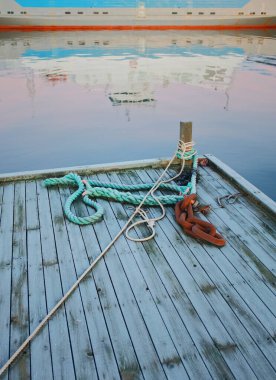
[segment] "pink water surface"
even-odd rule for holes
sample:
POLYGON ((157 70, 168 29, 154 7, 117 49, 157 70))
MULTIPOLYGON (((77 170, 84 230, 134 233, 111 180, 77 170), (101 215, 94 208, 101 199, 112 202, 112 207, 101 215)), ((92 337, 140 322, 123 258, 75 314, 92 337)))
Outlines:
POLYGON ((125 34, 87 33, 0 34, 0 173, 9 172, 171 156, 174 151, 178 137, 180 121, 193 121, 194 139, 201 154, 212 153, 228 164, 274 199, 276 183, 275 149, 276 137, 276 39, 273 35, 247 34, 211 34, 207 36, 198 32, 188 34, 184 32, 140 33, 125 34), (110 100, 118 91, 127 102, 116 105, 110 100), (123 92, 135 92, 140 100, 155 99, 148 102, 128 102, 132 96, 123 92))

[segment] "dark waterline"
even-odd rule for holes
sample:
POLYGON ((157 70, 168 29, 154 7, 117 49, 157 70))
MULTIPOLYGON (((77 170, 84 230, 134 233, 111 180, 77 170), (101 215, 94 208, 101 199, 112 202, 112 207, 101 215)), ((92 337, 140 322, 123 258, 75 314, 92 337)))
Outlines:
POLYGON ((276 133, 275 126, 276 104, 276 33, 252 31, 239 33, 199 32, 112 32, 0 33, 0 173, 9 172, 171 156, 174 152, 179 132, 179 120, 194 122, 194 139, 201 154, 212 153, 237 171, 271 197, 276 200, 275 187, 276 183, 275 152, 276 133))

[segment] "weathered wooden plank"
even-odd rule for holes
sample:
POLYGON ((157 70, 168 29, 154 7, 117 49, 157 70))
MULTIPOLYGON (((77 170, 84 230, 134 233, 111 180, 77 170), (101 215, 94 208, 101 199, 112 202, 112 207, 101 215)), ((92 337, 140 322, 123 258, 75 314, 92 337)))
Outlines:
MULTIPOLYGON (((222 295, 227 303, 228 303, 250 335, 254 340, 274 369, 275 370, 276 348, 274 340, 276 324, 276 320, 272 310, 276 300, 275 297, 267 287, 260 285, 264 285, 259 278, 259 298, 244 279, 240 272, 235 269, 230 263, 235 252, 233 248, 228 244, 224 247, 220 248, 220 253, 216 247, 204 243, 204 247, 212 261, 205 255, 196 255, 197 260, 201 263, 206 272, 222 295), (263 301, 265 296, 269 308, 263 301), (221 255, 221 251, 225 252, 225 256, 221 255), (220 271, 217 270, 219 267, 220 271)), ((168 217, 175 228, 181 230, 175 223, 173 210, 168 210, 168 217)), ((189 239, 185 239, 183 234, 179 233, 184 241, 189 245, 189 239)), ((198 192, 201 192, 200 186, 198 186, 198 192)), ((199 198, 200 202, 203 199, 199 198)), ((213 216, 213 213, 208 214, 213 216)), ((203 219, 207 219, 202 216, 203 219)))
MULTIPOLYGON (((183 264, 174 247, 169 241, 166 235, 161 229, 158 229, 158 235, 155 240, 157 244, 152 244, 153 251, 157 245, 161 253, 158 257, 164 252, 164 257, 171 269, 174 273, 193 306, 192 307, 197 313, 204 324, 213 340, 213 344, 207 347, 210 351, 215 348, 219 348, 220 351, 229 367, 235 376, 238 374, 240 378, 247 378, 247 376, 254 376, 254 374, 248 365, 241 352, 237 349, 236 344, 228 333, 220 319, 218 314, 215 313, 212 307, 206 299, 204 294, 200 291, 200 287, 195 280, 193 276, 195 271, 194 262, 189 262, 189 266, 183 264), (187 268, 191 266, 189 270, 187 268), (232 349, 226 349, 230 347, 232 349)), ((135 183, 142 180, 132 171, 129 175, 135 183)), ((188 254, 188 248, 182 244, 181 249, 184 255, 188 254)), ((154 210, 153 213, 159 213, 159 210, 154 210)), ((172 234, 175 240, 176 234, 172 234)), ((183 314, 186 310, 182 310, 183 314)), ((155 257, 155 254, 150 257, 155 257)))
MULTIPOLYGON (((143 378, 148 379, 172 377, 209 378, 232 377, 232 373, 238 378, 262 378, 275 376, 275 322, 273 305, 275 286, 275 277, 268 262, 264 263, 262 253, 274 260, 275 232, 270 235, 257 212, 243 201, 235 204, 226 223, 216 209, 211 220, 218 220, 223 232, 230 231, 230 244, 220 250, 219 258, 217 249, 209 246, 203 248, 180 235, 181 229, 174 226, 172 211, 160 225, 157 243, 148 242, 137 248, 137 243, 127 242, 123 237, 106 258, 77 290, 78 302, 73 305, 74 320, 70 319, 67 303, 49 323, 52 352, 49 356, 49 334, 46 327, 31 347, 31 367, 27 355, 21 357, 23 367, 19 360, 11 370, 11 377, 27 377, 25 362, 33 378, 41 378, 40 371, 48 378, 75 378, 88 373, 87 369, 76 371, 72 357, 72 350, 80 368, 88 362, 93 362, 94 378, 143 378), (246 235, 242 240, 236 225, 233 230, 229 226, 232 216, 243 224, 243 207, 247 218, 253 217, 247 224, 251 226, 253 233, 260 227, 258 238, 246 235), (73 350, 80 345, 85 346, 85 342, 91 346, 86 358, 73 350), (140 334, 144 334, 152 348, 143 351, 140 334), (38 352, 48 338, 44 362, 38 352), (187 357, 191 350, 181 347, 181 337, 193 350, 193 357, 187 357), (86 332, 77 335, 78 327, 73 324, 85 326, 86 332), (181 359, 188 373, 179 373, 181 359), (142 320, 137 328, 133 320, 139 316, 142 320), (70 324, 74 325, 75 333, 67 334, 70 324), (63 339, 59 347, 54 347, 59 336, 63 339), (51 363, 51 355, 53 362, 53 374, 46 363, 51 363), (164 356, 174 351, 176 355, 171 359, 164 356), (192 364, 200 363, 200 368, 192 369, 192 364), (172 322, 172 316, 177 315, 175 327, 172 322), (193 263, 200 267, 198 271, 192 268, 193 263), (166 350, 166 342, 170 342, 170 349, 166 350), (254 243, 258 240, 256 256, 254 243), (186 332, 177 334, 181 327, 186 332), (105 368, 110 363, 111 368, 105 368), (180 252, 188 256, 181 256, 180 252)), ((51 215, 47 191, 39 185, 40 206, 38 211, 43 215, 45 206, 49 216, 42 216, 41 245, 34 184, 27 184, 26 203, 27 221, 19 215, 25 206, 22 201, 22 183, 16 183, 18 206, 15 210, 14 232, 7 227, 12 214, 4 222, 6 226, 3 231, 4 214, 9 208, 1 206, 1 195, 4 203, 7 185, 0 194, 0 240, 0 245, 11 255, 10 243, 15 242, 15 260, 19 257, 28 265, 28 278, 23 279, 22 293, 28 295, 27 287, 29 282, 29 312, 35 326, 46 310, 45 293, 46 288, 47 303, 56 303, 62 295, 56 296, 56 290, 62 294, 61 276, 69 288, 88 263, 87 259, 98 254, 124 224, 126 215, 131 213, 125 206, 107 203, 108 221, 103 227, 88 227, 81 228, 60 220, 62 191, 54 198, 51 215), (45 275, 45 285, 43 289, 43 274, 36 281, 32 274, 43 272, 41 265, 41 250, 45 275), (56 245, 62 254, 57 258, 56 245), (67 263, 67 250, 71 255, 67 263), (49 283, 54 279, 54 285, 49 283), (58 263, 60 257, 60 270, 58 263)), ((0 250, 0 274, 4 273, 5 290, 11 282, 11 268, 8 261, 2 265, 2 256, 0 250)), ((223 183, 208 173, 212 188, 218 183, 219 191, 227 190, 223 183)), ((24 271, 24 265, 18 267, 13 274, 17 280, 24 271)), ((199 188, 199 193, 204 200, 211 196, 199 188)), ((9 317, 10 309, 0 321, 5 328, 5 317, 9 317)), ((12 297, 17 297, 17 290, 13 286, 12 297)), ((19 329, 12 327, 14 339, 19 329)), ((207 187, 207 176, 203 180, 203 185, 207 187)), ((202 169, 203 174, 210 169, 202 169)), ((9 340, 9 330, 5 336, 9 340)), ((0 289, 0 306, 2 301, 0 289)), ((100 167, 94 171, 102 171, 100 167)), ((12 306, 15 310, 19 305, 12 306)))
MULTIPOLYGON (((164 379, 165 376, 159 361, 155 356, 151 357, 145 353, 142 357, 139 366, 139 356, 134 349, 130 334, 123 316, 121 307, 118 300, 106 266, 104 258, 98 263, 96 269, 92 272, 101 305, 103 316, 107 325, 109 334, 120 373, 123 379, 131 376, 135 379, 139 379, 143 378, 153 380, 157 378, 164 379)), ((89 225, 81 229, 86 250, 90 262, 96 259, 102 250, 99 244, 97 236, 92 225, 89 225)), ((87 211, 85 207, 82 203, 78 204, 76 203, 75 207, 79 215, 87 215, 87 211)), ((99 228, 106 229, 105 223, 99 223, 99 228)))
MULTIPOLYGON (((268 245, 262 242, 262 237, 259 233, 257 237, 251 234, 251 229, 247 229, 247 225, 246 221, 239 216, 232 210, 226 210, 223 208, 217 207, 216 202, 213 196, 213 190, 210 184, 207 183, 203 177, 198 193, 203 194, 205 198, 212 207, 214 212, 233 232, 251 251, 258 259, 262 263, 266 266, 269 270, 274 276, 276 273, 276 261, 272 256, 273 252, 272 248, 267 246, 268 245), (231 214, 232 213, 235 217, 232 217, 231 214), (266 250, 264 247, 265 244, 266 250)), ((253 233, 256 233, 255 228, 253 233)))
MULTIPOLYGON (((96 379, 98 378, 96 370, 94 356, 90 354, 93 352, 92 349, 87 328, 81 297, 79 290, 78 288, 66 302, 65 310, 66 309, 68 327, 72 350, 75 370, 76 378, 91 378, 96 379)), ((57 251, 57 256, 59 263, 63 293, 66 293, 71 287, 77 279, 69 241, 61 204, 60 195, 58 189, 51 189, 49 196, 53 227, 57 251)))
MULTIPOLYGON (((190 378, 202 378, 206 379, 210 377, 220 379, 222 374, 222 369, 226 364, 218 351, 215 360, 210 361, 208 367, 211 368, 210 373, 205 369, 207 368, 204 363, 204 359, 207 360, 210 356, 197 347, 197 339, 191 339, 196 335, 200 343, 205 339, 206 345, 212 341, 198 318, 196 323, 194 313, 184 313, 184 317, 178 313, 176 304, 182 304, 181 310, 185 309, 189 311, 189 307, 183 306, 182 299, 183 295, 181 293, 179 283, 171 277, 169 282, 163 283, 160 278, 149 256, 152 252, 148 243, 138 244, 134 242, 128 241, 130 248, 142 274, 146 283, 146 290, 150 292, 152 296, 181 357, 190 378), (198 334, 197 322, 203 327, 203 333, 198 334), (193 328, 190 336, 189 328, 190 324, 193 328)), ((110 202, 112 209, 121 228, 133 211, 127 207, 123 207, 120 203, 110 202)), ((109 173, 108 177, 111 182, 121 182, 116 173, 109 173)), ((167 267, 164 267, 164 271, 168 272, 167 267)))
MULTIPOLYGON (((204 254, 201 247, 197 249, 198 253, 202 251, 202 255, 197 253, 196 258, 205 270, 208 276, 212 280, 212 285, 205 286, 206 290, 210 291, 210 296, 212 296, 214 290, 218 290, 233 310, 245 328, 269 361, 271 365, 275 370, 276 350, 276 345, 273 339, 275 334, 276 322, 275 316, 272 313, 256 295, 236 270, 230 264, 223 255, 222 256, 217 248, 204 243, 204 248, 208 253, 210 258, 204 254)), ((175 229, 180 231, 180 235, 184 243, 189 244, 189 240, 181 233, 181 228, 177 227, 174 220, 174 216, 171 209, 167 209, 167 216, 170 220, 172 225, 175 229)), ((222 248, 227 250, 231 258, 232 253, 228 246, 222 248)), ((271 306, 276 304, 276 298, 274 297, 271 306)))
MULTIPOLYGON (((227 240, 226 246, 221 248, 221 251, 229 262, 241 276, 251 287, 254 291, 275 316, 275 310, 273 306, 275 298, 276 278, 273 273, 260 262, 257 263, 257 257, 251 261, 247 259, 254 257, 254 251, 250 251, 243 242, 241 242, 229 228, 229 227, 225 225, 223 220, 218 217, 214 211, 208 215, 209 221, 215 225, 223 233, 227 240)), ((208 195, 200 190, 199 189, 200 199, 204 202, 209 201, 208 195)))
MULTIPOLYGON (((52 223, 47 189, 44 187, 42 182, 37 181, 38 205, 41 239, 41 244, 45 282, 46 296, 48 311, 52 309, 63 296, 57 255, 52 223)), ((75 374, 69 336, 64 305, 63 305, 49 322, 49 326, 53 372, 55 379, 76 379, 75 374)))
MULTIPOLYGON (((179 370, 181 366, 175 366, 165 362, 165 359, 171 359, 171 357, 162 357, 160 354, 162 347, 155 347, 142 315, 138 307, 137 302, 132 292, 126 275, 118 258, 117 251, 121 251, 120 241, 117 241, 113 247, 109 251, 105 258, 106 263, 110 278, 113 284, 132 342, 136 352, 139 363, 142 368, 151 366, 151 376, 154 377, 153 370, 160 372, 159 376, 164 377, 162 368, 160 365, 160 360, 163 365, 164 371, 169 378, 175 378, 175 375, 179 374, 179 370)), ((94 227, 102 251, 112 239, 106 227, 103 228, 98 222, 94 227)), ((108 202, 99 199, 99 203, 106 209, 108 209, 108 202)), ((168 341, 168 349, 170 350, 169 344, 172 342, 168 341)), ((181 370, 182 375, 185 374, 181 370)))
MULTIPOLYGON (((262 230, 261 226, 255 226, 253 222, 253 218, 250 214, 248 215, 245 209, 242 213, 237 209, 236 204, 232 204, 227 207, 227 212, 225 208, 220 208, 216 205, 216 212, 224 214, 224 212, 228 214, 231 219, 232 219, 248 233, 251 235, 258 244, 266 252, 274 259, 276 250, 276 246, 267 238, 268 234, 267 234, 266 230, 262 230), (218 210, 224 210, 222 212, 218 210)), ((214 198, 214 195, 218 194, 218 196, 225 195, 225 191, 222 190, 207 179, 206 179, 203 174, 202 178, 201 183, 202 188, 209 190, 208 194, 214 198)))
MULTIPOLYGON (((253 307, 257 317, 265 327, 270 334, 274 336, 276 327, 275 320, 275 316, 276 312, 274 307, 276 300, 275 295, 268 289, 263 286, 263 282, 259 281, 256 289, 253 279, 249 287, 248 282, 247 275, 251 276, 251 273, 245 272, 246 276, 239 273, 237 271, 234 267, 230 265, 230 260, 226 260, 226 256, 231 257, 235 254, 232 248, 229 244, 224 247, 220 250, 226 253, 224 257, 220 255, 217 260, 221 261, 222 265, 219 266, 223 271, 228 276, 231 283, 237 290, 249 307, 253 307), (259 294, 258 298, 256 298, 256 294, 259 294), (254 292, 251 287, 251 286, 253 286, 254 292)), ((214 222, 214 217, 213 215, 209 218, 211 222, 214 222)), ((207 246, 206 249, 210 247, 207 246)))
POLYGON ((212 164, 220 171, 229 178, 254 199, 264 207, 270 211, 274 217, 276 214, 276 204, 273 200, 263 193, 256 187, 248 181, 227 165, 211 154, 205 155, 212 164))
MULTIPOLYGON (((116 264, 119 271, 124 272, 127 279, 129 288, 131 289, 135 298, 139 309, 151 338, 153 342, 162 364, 168 377, 184 379, 188 377, 181 358, 168 331, 151 295, 147 290, 147 285, 134 258, 130 247, 124 237, 123 235, 115 244, 118 259, 116 264)), ((105 202, 105 217, 107 228, 111 237, 114 238, 120 230, 121 228, 113 211, 109 202, 105 202)), ((100 174, 96 177, 101 181, 109 182, 105 174, 100 174)), ((114 268, 115 273, 119 272, 114 268)))
MULTIPOLYGON (((213 210, 208 217, 210 220, 227 239, 228 243, 226 247, 230 246, 234 247, 231 251, 231 263, 236 269, 238 271, 246 276, 246 280, 260 297, 262 300, 268 300, 267 305, 271 305, 271 294, 267 293, 267 287, 275 295, 276 282, 276 278, 270 271, 254 254, 225 223, 224 221, 218 217, 214 211, 216 210, 217 206, 213 203, 213 210), (266 293, 266 297, 262 296, 266 293)), ((211 198, 205 199, 206 193, 202 192, 199 185, 198 191, 203 197, 202 202, 207 204, 211 198)), ((228 258, 228 253, 225 253, 225 247, 220 250, 228 258)))
MULTIPOLYGON (((29 334, 29 322, 28 299, 28 263, 26 239, 26 220, 25 197, 25 182, 20 182, 15 185, 14 210, 13 241, 12 275, 11 304, 10 344, 10 356, 14 353, 28 336, 29 334)), ((10 368, 10 378, 15 379, 28 379, 30 376, 30 358, 29 347, 23 353, 16 362, 16 365, 10 368)))
MULTIPOLYGON (((225 231, 225 235, 227 238, 228 243, 226 247, 221 249, 223 254, 230 244, 235 250, 231 250, 231 256, 226 255, 230 263, 238 270, 243 277, 250 285, 263 301, 270 308, 273 313, 276 313, 272 306, 274 302, 272 299, 274 299, 276 284, 276 277, 263 265, 258 260, 256 256, 252 263, 252 261, 248 260, 247 256, 254 257, 254 253, 248 250, 246 246, 236 238, 235 234, 233 234, 220 218, 216 216, 215 212, 211 212, 208 216, 216 226, 225 231), (256 264, 259 269, 258 271, 256 268, 256 264), (232 260, 229 260, 230 256, 232 260)), ((245 225, 248 220, 246 216, 245 225)), ((206 196, 203 192, 201 195, 206 196)))
MULTIPOLYGON (((262 281, 271 292, 275 295, 276 284, 276 280, 275 275, 271 272, 269 268, 262 263, 254 253, 254 249, 249 249, 243 241, 226 225, 224 221, 217 216, 215 212, 212 212, 208 217, 211 222, 216 225, 219 230, 223 235, 227 237, 227 242, 234 248, 235 252, 233 252, 234 256, 231 258, 231 262, 235 265, 237 270, 247 273, 247 279, 249 279, 250 275, 248 272, 249 269, 253 271, 255 280, 262 281), (241 266, 243 270, 239 269, 241 266), (235 257, 238 255, 240 257, 235 257)), ((201 193, 202 198, 203 202, 206 196, 204 193, 203 193, 201 193)), ((251 283, 253 286, 256 282, 252 279, 251 283)))
MULTIPOLYGON (((109 379, 121 379, 120 375, 106 323, 100 302, 98 293, 92 272, 86 279, 82 281, 79 287, 83 303, 84 311, 89 333, 92 346, 92 355, 94 356, 98 375, 100 380, 109 379)), ((66 219, 67 230, 77 275, 79 277, 87 268, 90 265, 85 245, 84 244, 82 236, 82 229, 88 227, 80 227, 70 222, 66 219)), ((59 188, 63 205, 70 194, 69 189, 59 188)), ((126 372, 122 371, 123 365, 118 356, 118 360, 120 363, 122 376, 124 379, 126 372)))
MULTIPOLYGON (((258 206, 254 203, 244 194, 244 196, 239 197, 238 201, 232 205, 246 218, 248 223, 252 224, 258 228, 265 236, 268 239, 276 246, 276 220, 266 213, 263 208, 258 206)), ((209 167, 199 168, 199 173, 203 172, 204 178, 208 179, 208 183, 212 183, 215 188, 223 194, 232 194, 238 192, 238 188, 234 187, 233 184, 222 177, 216 172, 209 167)))
MULTIPOLYGON (((231 266, 224 256, 219 254, 216 248, 206 245, 205 249, 213 260, 206 269, 212 282, 222 295, 248 332, 257 345, 266 357, 272 367, 276 370, 276 345, 274 340, 276 324, 276 320, 269 308, 267 308, 252 290, 235 270, 231 266), (220 268, 221 273, 217 270, 216 265, 220 268), (263 317, 267 314, 267 320, 263 317)), ((202 266, 205 265, 206 258, 199 255, 198 260, 202 266)), ((270 306, 272 309, 276 302, 275 296, 274 301, 270 306)), ((229 249, 228 253, 232 253, 229 249)))
MULTIPOLYGON (((33 332, 47 313, 46 297, 45 290, 43 265, 42 264, 42 258, 40 232, 38 213, 36 182, 32 182, 26 183, 26 211, 28 259, 28 273, 29 295, 29 316, 30 332, 33 332)), ((53 379, 53 377, 49 335, 49 326, 47 325, 31 344, 30 348, 31 352, 31 379, 53 379)))
POLYGON ((166 166, 169 161, 169 158, 161 158, 157 159, 149 159, 133 161, 129 161, 113 163, 107 163, 91 165, 70 167, 64 168, 57 168, 51 169, 30 171, 0 174, 0 183, 11 182, 26 180, 39 179, 51 177, 57 177, 62 176, 71 172, 76 172, 82 175, 94 173, 99 172, 106 172, 116 170, 126 170, 132 168, 155 167, 161 167, 166 166))
MULTIPOLYGON (((176 232, 174 220, 172 225, 166 218, 160 223, 162 230, 166 232, 167 237, 171 244, 174 244, 174 248, 179 254, 185 242, 190 250, 187 250, 185 255, 179 255, 182 261, 191 272, 195 262, 197 266, 197 271, 193 270, 193 277, 202 291, 202 292, 212 307, 235 342, 235 347, 238 347, 244 356, 250 363, 250 366, 259 377, 263 370, 267 370, 267 374, 275 373, 271 366, 268 370, 267 368, 268 363, 263 355, 264 363, 254 367, 253 362, 259 358, 261 354, 261 352, 256 344, 254 348, 253 340, 227 303, 210 280, 210 279, 207 273, 212 272, 215 268, 214 266, 210 266, 210 262, 208 261, 208 257, 204 257, 204 251, 201 246, 192 239, 186 239, 181 242, 175 237, 174 230, 176 232), (199 254, 204 259, 204 263, 201 267, 196 261, 199 254), (206 287, 213 289, 209 292, 205 292, 206 287), (196 256, 192 253, 197 252, 196 256), (262 370, 259 369, 263 366, 262 370)), ((169 248, 169 244, 165 242, 164 235, 161 240, 159 232, 157 240, 158 244, 168 250, 169 248)), ((145 177, 145 172, 140 171, 139 173, 145 177)), ((227 286, 225 282, 223 286, 227 286)))
MULTIPOLYGON (((13 215, 14 193, 14 184, 10 184, 3 186, 3 192, 0 227, 0 311, 0 329, 1 333, 0 346, 0 366, 2 367, 9 358, 10 325, 10 317, 11 301, 10 297, 11 291, 12 244, 13 228, 13 215)), ((8 379, 8 371, 2 376, 3 380, 8 379)))

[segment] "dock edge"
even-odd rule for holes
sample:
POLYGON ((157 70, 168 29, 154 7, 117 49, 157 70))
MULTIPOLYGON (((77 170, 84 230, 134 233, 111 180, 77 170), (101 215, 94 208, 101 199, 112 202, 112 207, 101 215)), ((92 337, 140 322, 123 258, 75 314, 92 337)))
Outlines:
MULTIPOLYGON (((168 163, 170 159, 168 158, 157 158, 155 159, 149 159, 99 164, 89 165, 50 169, 7 173, 0 174, 0 184, 15 181, 27 180, 42 179, 52 176, 57 176, 55 177, 63 176, 71 172, 76 172, 81 175, 86 175, 99 172, 105 172, 117 170, 128 170, 140 168, 151 168, 165 167, 168 163)), ((253 200, 271 213, 275 218, 276 214, 276 203, 259 189, 239 174, 233 169, 220 160, 212 154, 207 154, 203 155, 208 159, 211 167, 213 166, 217 171, 221 173, 244 192, 248 194, 253 200)))
POLYGON ((204 157, 206 157, 211 165, 218 171, 221 173, 228 179, 236 185, 243 191, 249 195, 254 201, 263 207, 271 213, 275 218, 276 214, 276 202, 265 194, 259 189, 239 174, 233 169, 213 155, 211 154, 205 154, 204 157))
POLYGON ((50 176, 62 176, 67 174, 71 172, 76 172, 81 175, 84 175, 99 172, 105 172, 117 170, 126 170, 139 168, 154 167, 163 167, 167 165, 170 159, 166 158, 158 158, 156 159, 146 159, 142 160, 128 161, 112 163, 108 163, 89 165, 79 166, 60 168, 46 169, 42 170, 26 171, 0 174, 0 184, 6 182, 26 180, 41 179, 46 178, 50 176))

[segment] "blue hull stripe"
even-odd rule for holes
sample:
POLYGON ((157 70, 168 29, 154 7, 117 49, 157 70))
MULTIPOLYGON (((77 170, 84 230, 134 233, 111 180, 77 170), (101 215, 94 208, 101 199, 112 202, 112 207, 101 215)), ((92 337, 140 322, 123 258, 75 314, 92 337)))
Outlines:
POLYGON ((159 59, 164 54, 172 56, 192 57, 200 55, 203 56, 224 56, 226 57, 231 55, 240 56, 244 54, 243 48, 229 47, 213 48, 196 45, 189 48, 184 47, 170 46, 163 48, 149 48, 142 54, 138 49, 125 47, 124 49, 118 48, 103 49, 101 48, 73 49, 58 48, 51 50, 39 50, 27 49, 22 56, 25 58, 38 58, 43 60, 60 59, 67 58, 72 56, 89 57, 98 57, 109 56, 121 57, 122 60, 125 59, 144 57, 154 59, 159 59))
POLYGON ((21 7, 52 8, 137 8, 142 2, 146 8, 242 8, 251 1, 249 0, 146 0, 142 1, 134 0, 15 0, 21 7))

